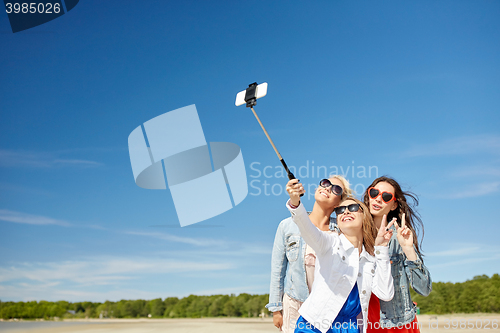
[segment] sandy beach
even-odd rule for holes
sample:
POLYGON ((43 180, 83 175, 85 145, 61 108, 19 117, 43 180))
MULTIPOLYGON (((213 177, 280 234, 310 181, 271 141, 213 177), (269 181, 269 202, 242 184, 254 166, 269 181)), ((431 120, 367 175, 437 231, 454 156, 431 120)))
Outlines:
MULTIPOLYGON (((36 322, 30 321, 8 322, 0 322, 0 331, 5 332, 54 333, 93 332, 98 333, 158 333, 162 332, 177 333, 186 332, 209 333, 237 333, 280 332, 272 325, 272 318, 202 318, 200 319, 103 319, 73 320, 54 322, 36 322)), ((460 314, 458 315, 419 315, 418 319, 422 333, 487 333, 500 332, 500 314, 460 314)))

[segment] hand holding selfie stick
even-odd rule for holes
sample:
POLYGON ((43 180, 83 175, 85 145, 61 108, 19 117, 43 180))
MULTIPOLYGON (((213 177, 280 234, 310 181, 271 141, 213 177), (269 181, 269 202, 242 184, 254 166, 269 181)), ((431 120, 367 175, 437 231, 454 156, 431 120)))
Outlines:
POLYGON ((297 179, 289 169, 285 161, 277 149, 268 133, 254 109, 253 107, 257 104, 256 99, 263 97, 267 94, 267 83, 263 83, 258 86, 256 82, 249 85, 247 89, 238 93, 237 95, 235 104, 238 106, 246 103, 246 107, 250 107, 254 115, 259 123, 277 155, 280 161, 287 173, 289 180, 297 179))

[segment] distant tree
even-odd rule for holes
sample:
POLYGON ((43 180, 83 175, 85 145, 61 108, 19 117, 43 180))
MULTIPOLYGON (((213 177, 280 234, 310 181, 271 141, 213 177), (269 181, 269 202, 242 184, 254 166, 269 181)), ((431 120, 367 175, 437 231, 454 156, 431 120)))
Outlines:
POLYGON ((171 311, 173 315, 169 317, 173 318, 183 318, 187 317, 187 315, 186 310, 196 297, 195 295, 189 295, 188 297, 180 299, 173 307, 171 311))
POLYGON ((433 290, 428 297, 424 297, 411 290, 412 300, 418 303, 422 314, 429 313, 463 313, 486 312, 500 312, 500 277, 497 273, 490 278, 485 275, 476 276, 471 280, 461 283, 445 283, 439 282, 433 283, 433 290))
POLYGON ((150 308, 152 317, 161 317, 164 315, 165 309, 165 304, 160 297, 157 299, 151 300, 149 303, 150 308))
MULTIPOLYGON (((42 318, 49 319, 56 317, 68 316, 67 311, 72 310, 76 312, 75 317, 81 317, 98 318, 101 313, 106 317, 123 318, 132 318, 147 317, 149 313, 154 317, 179 318, 186 317, 218 317, 223 316, 246 317, 256 317, 262 312, 269 312, 265 309, 268 299, 268 295, 252 295, 243 293, 238 295, 220 295, 202 296, 190 295, 181 299, 170 297, 163 300, 159 298, 148 301, 142 300, 121 300, 117 302, 106 301, 105 303, 81 302, 70 303, 66 301, 50 302, 45 301, 13 302, 0 302, 0 318, 5 319, 17 318, 30 319, 42 318)), ((439 282, 433 283, 433 290, 428 297, 424 297, 410 290, 412 300, 418 303, 422 314, 432 314, 484 312, 500 313, 500 274, 494 274, 491 278, 485 275, 476 276, 471 280, 461 283, 439 282)))
POLYGON ((113 312, 114 317, 119 318, 124 318, 128 316, 130 316, 127 312, 127 308, 126 304, 129 302, 125 300, 120 300, 120 301, 116 303, 113 312))
POLYGON ((247 311, 249 315, 249 317, 257 317, 260 313, 262 309, 261 310, 261 306, 260 301, 258 297, 253 297, 247 301, 246 306, 247 311))
POLYGON ((237 311, 231 298, 228 298, 225 304, 224 303, 223 314, 226 316, 236 316, 237 311))
POLYGON ((209 308, 209 313, 208 311, 209 316, 216 317, 224 315, 224 307, 230 296, 226 295, 215 295, 209 308))
POLYGON ((480 293, 480 284, 475 279, 471 281, 466 281, 469 283, 464 283, 464 288, 458 299, 459 303, 459 312, 465 313, 469 313, 478 312, 479 310, 480 301, 478 297, 480 293))
POLYGON ((171 298, 166 298, 164 301, 165 309, 164 314, 163 316, 167 318, 175 318, 175 313, 173 310, 175 305, 178 303, 179 299, 176 297, 169 297, 171 298))

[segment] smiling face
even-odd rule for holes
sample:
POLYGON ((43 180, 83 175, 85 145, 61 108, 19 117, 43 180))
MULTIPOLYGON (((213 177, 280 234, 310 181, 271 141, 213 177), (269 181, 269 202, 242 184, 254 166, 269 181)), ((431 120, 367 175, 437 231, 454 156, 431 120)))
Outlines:
MULTIPOLYGON (((333 208, 338 206, 341 200, 341 196, 338 196, 332 193, 331 187, 325 188, 321 186, 318 186, 315 193, 315 199, 318 204, 323 204, 327 207, 333 208)), ((329 179, 332 185, 339 185, 344 191, 344 184, 338 179, 333 177, 329 179)))
MULTIPOLYGON (((382 199, 382 195, 378 195, 375 199, 369 198, 369 205, 370 213, 375 217, 380 217, 386 214, 388 215, 390 211, 391 211, 397 208, 397 202, 393 200, 387 203, 382 199)), ((383 192, 387 192, 395 194, 395 190, 393 186, 386 182, 380 182, 373 187, 378 190, 381 194, 383 192)))
MULTIPOLYGON (((337 215, 337 222, 338 226, 343 233, 348 233, 350 234, 360 232, 362 231, 363 221, 363 208, 360 206, 357 212, 352 212, 346 207, 342 213, 337 215)), ((347 199, 340 203, 339 207, 348 206, 354 204, 358 204, 357 202, 351 199, 347 199)))

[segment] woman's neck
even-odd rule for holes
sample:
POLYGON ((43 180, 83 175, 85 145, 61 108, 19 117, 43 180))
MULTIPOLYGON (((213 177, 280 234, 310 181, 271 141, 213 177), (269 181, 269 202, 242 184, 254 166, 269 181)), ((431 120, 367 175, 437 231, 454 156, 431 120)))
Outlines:
POLYGON ((351 235, 344 233, 343 233, 346 238, 352 243, 354 247, 358 249, 359 253, 361 254, 363 247, 363 237, 362 233, 355 234, 351 235))
POLYGON ((313 209, 309 217, 312 223, 319 229, 323 231, 327 231, 329 230, 330 220, 330 216, 333 212, 333 208, 331 209, 326 209, 322 207, 317 203, 315 202, 313 209))
POLYGON ((383 217, 381 216, 374 216, 372 215, 375 227, 376 227, 377 231, 378 231, 381 225, 383 217))

